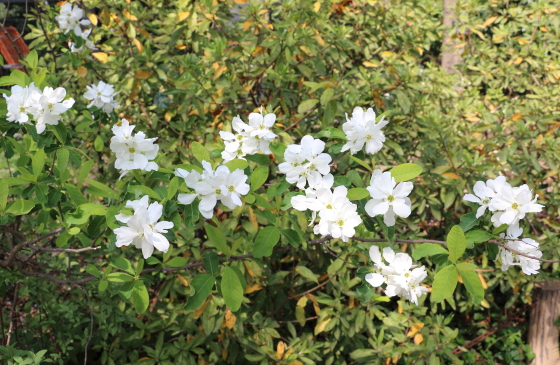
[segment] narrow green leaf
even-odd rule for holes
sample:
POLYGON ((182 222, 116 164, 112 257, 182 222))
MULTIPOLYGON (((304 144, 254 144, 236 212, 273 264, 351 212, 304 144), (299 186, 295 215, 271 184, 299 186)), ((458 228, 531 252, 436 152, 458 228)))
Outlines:
POLYGON ((244 291, 237 274, 234 270, 227 266, 222 274, 221 289, 224 300, 228 308, 233 312, 237 312, 239 309, 243 300, 243 293, 244 291))
POLYGON ((466 237, 467 247, 472 248, 474 243, 482 243, 487 241, 493 238, 493 236, 489 233, 485 231, 481 230, 475 230, 467 233, 466 237))
POLYGON ((348 199, 352 201, 364 199, 370 197, 370 193, 369 192, 366 188, 360 188, 353 188, 349 189, 347 196, 348 199))
POLYGON ((175 257, 170 260, 164 263, 164 266, 167 267, 181 267, 186 265, 187 264, 187 260, 185 258, 181 257, 175 257))
POLYGON ((3 212, 5 208, 7 203, 7 198, 9 194, 9 187, 8 183, 6 179, 2 178, 1 180, 0 178, 0 206, 3 212))
POLYGON ((362 187, 363 183, 363 181, 360 176, 360 175, 357 171, 353 170, 351 170, 346 174, 346 178, 347 178, 357 187, 362 187))
POLYGON ((304 114, 310 111, 319 101, 318 99, 307 99, 300 103, 298 107, 298 113, 303 114, 304 114))
POLYGON ((461 215, 460 222, 460 226, 463 230, 465 233, 471 229, 476 225, 478 224, 478 221, 474 213, 469 213, 462 216, 461 215))
POLYGON ((350 155, 349 157, 355 162, 367 169, 367 170, 371 172, 372 170, 372 169, 367 163, 362 160, 350 155))
POLYGON ((495 235, 499 234, 500 233, 505 231, 509 226, 506 224, 502 224, 502 225, 493 229, 492 234, 495 235))
POLYGON ((346 139, 346 135, 345 134, 342 130, 332 127, 328 127, 315 134, 314 138, 319 138, 324 137, 322 138, 341 139, 346 139))
POLYGON ((496 260, 497 256, 499 252, 499 246, 496 244, 494 243, 484 244, 486 251, 488 260, 496 260))
POLYGON ((269 174, 269 170, 267 166, 260 166, 254 170, 251 176, 251 191, 255 191, 265 183, 268 178, 269 174))
POLYGON ((405 163, 395 167, 390 170, 392 176, 395 180, 397 182, 407 181, 412 179, 416 177, 422 173, 422 168, 416 164, 410 163, 405 163))
POLYGON ((108 280, 114 282, 127 282, 134 279, 135 278, 131 275, 125 273, 119 272, 115 272, 117 273, 112 273, 107 276, 108 280))
POLYGON ((5 212, 5 213, 15 215, 13 216, 23 215, 28 213, 34 208, 35 204, 33 201, 23 199, 19 199, 9 204, 5 212))
POLYGON ((45 153, 42 148, 41 150, 36 151, 33 157, 32 158, 32 170, 34 175, 38 176, 41 172, 43 169, 45 165, 45 153))
POLYGON ((197 142, 192 142, 191 147, 194 156, 198 161, 202 163, 204 161, 211 163, 211 159, 209 153, 204 146, 197 142))
POLYGON ((326 127, 333 124, 337 110, 338 104, 339 103, 335 100, 330 100, 327 104, 324 110, 322 121, 322 126, 326 127))
POLYGON ((258 164, 263 166, 267 166, 269 165, 271 160, 270 159, 268 156, 269 155, 259 154, 255 154, 251 155, 247 155, 245 156, 246 160, 258 163, 258 164))
POLYGON ((304 266, 300 265, 298 265, 295 270, 300 275, 305 278, 313 281, 317 283, 318 285, 318 280, 317 275, 313 273, 310 269, 304 266))
POLYGON ((96 266, 89 264, 86 268, 86 270, 85 271, 91 275, 92 275, 98 278, 101 278, 101 274, 96 266))
POLYGON ((222 232, 217 228, 213 226, 209 225, 205 225, 206 232, 209 239, 214 245, 218 250, 224 254, 229 255, 229 247, 226 238, 222 232))
POLYGON ((281 232, 286 238, 290 244, 294 247, 298 247, 301 245, 302 239, 298 233, 295 230, 291 229, 282 229, 281 232))
POLYGON ((244 170, 247 166, 248 168, 248 163, 246 160, 240 159, 234 159, 225 164, 225 165, 229 168, 230 172, 234 172, 237 169, 239 169, 244 170))
POLYGON ((439 254, 449 254, 449 253, 442 245, 431 243, 425 243, 417 247, 412 254, 412 257, 417 260, 427 256, 431 256, 439 254))
POLYGON ((460 274, 464 284, 467 290, 471 295, 475 304, 479 304, 484 298, 484 290, 479 275, 471 269, 472 270, 462 270, 458 264, 457 266, 460 274))
POLYGON ((133 194, 135 190, 139 190, 142 194, 148 195, 151 198, 159 201, 162 199, 155 191, 148 187, 143 185, 129 185, 127 191, 133 194))
POLYGON ((149 302, 149 297, 148 292, 143 281, 137 279, 134 284, 132 291, 132 300, 135 310, 138 314, 142 313, 148 308, 149 302))
POLYGON ((129 260, 128 260, 124 258, 116 258, 111 260, 109 264, 114 267, 121 270, 125 271, 131 274, 132 275, 134 275, 134 271, 131 264, 130 264, 129 260))
MULTIPOLYGON (((120 198, 119 197, 118 193, 114 190, 103 184, 97 181, 90 179, 86 178, 85 181, 87 181, 91 186, 95 188, 96 189, 93 189, 99 196, 111 198, 116 199, 120 198)), ((88 186, 88 190, 90 189, 88 186)))
POLYGON ((257 234, 254 243, 253 254, 255 258, 267 257, 271 255, 274 247, 278 242, 280 238, 280 233, 277 227, 273 226, 269 226, 260 230, 257 234))
POLYGON ((447 243, 447 247, 449 251, 449 258, 451 262, 456 263, 458 259, 462 256, 466 248, 466 239, 462 229, 457 225, 453 226, 448 235, 446 241, 447 243))
POLYGON ((187 302, 184 308, 186 311, 190 311, 198 309, 204 302, 208 296, 212 291, 215 281, 215 277, 210 274, 200 274, 194 277, 190 283, 195 290, 194 295, 188 298, 187 302))
POLYGON ((446 298, 452 295, 456 287, 458 279, 458 273, 456 267, 453 265, 448 265, 442 269, 435 275, 432 287, 431 301, 437 303, 442 301, 446 298))
POLYGON ((203 256, 204 265, 207 271, 209 271, 212 275, 216 276, 219 272, 219 259, 214 250, 208 250, 204 251, 203 256))

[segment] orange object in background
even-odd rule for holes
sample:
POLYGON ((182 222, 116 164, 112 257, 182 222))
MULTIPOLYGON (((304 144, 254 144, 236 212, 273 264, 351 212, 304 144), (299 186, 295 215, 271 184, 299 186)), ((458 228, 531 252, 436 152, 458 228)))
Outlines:
POLYGON ((0 54, 3 56, 5 64, 2 68, 6 69, 10 69, 14 68, 19 70, 24 71, 24 67, 18 61, 29 54, 29 49, 16 28, 12 26, 4 27, 0 26, 0 54))

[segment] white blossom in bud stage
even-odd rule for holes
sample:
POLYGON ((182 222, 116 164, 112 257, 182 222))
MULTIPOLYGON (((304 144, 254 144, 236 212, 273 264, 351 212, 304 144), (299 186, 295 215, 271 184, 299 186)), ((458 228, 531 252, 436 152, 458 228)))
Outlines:
POLYGON ((92 31, 93 30, 89 29, 87 30, 82 32, 81 36, 80 37, 84 40, 84 44, 80 47, 76 47, 76 43, 72 42, 68 42, 68 46, 69 46, 71 52, 76 54, 81 53, 87 48, 87 49, 94 50, 96 47, 94 43, 90 40, 88 38, 92 31))
POLYGON ((89 25, 92 23, 86 19, 81 19, 84 17, 84 13, 82 9, 77 6, 72 6, 70 3, 66 3, 61 6, 60 14, 55 17, 58 22, 60 30, 63 30, 65 34, 72 30, 78 36, 82 36, 82 30, 80 25, 89 25))
MULTIPOLYGON (((506 232, 506 234, 499 234, 502 238, 507 239, 506 246, 509 248, 532 257, 538 258, 542 258, 542 253, 539 249, 539 243, 532 239, 528 238, 518 238, 523 233, 523 229, 518 226, 510 226, 506 232)), ((500 268, 504 271, 508 270, 510 266, 518 265, 526 275, 538 274, 538 270, 540 269, 540 263, 538 260, 520 255, 505 248, 500 246, 499 256, 502 262, 502 267, 500 268)))
MULTIPOLYGON (((115 229, 114 232, 117 236, 116 243, 116 247, 128 246, 132 244, 136 247, 142 249, 143 257, 146 259, 152 256, 154 248, 156 248, 164 253, 168 251, 170 243, 162 234, 174 226, 172 222, 164 221, 158 222, 162 215, 163 206, 156 201, 148 206, 143 205, 147 199, 147 195, 137 202, 133 217, 126 218, 126 226, 115 229)), ((132 202, 128 201, 127 206, 132 202)))
POLYGON ((114 96, 118 94, 114 90, 114 86, 100 81, 97 86, 94 84, 87 86, 87 90, 84 95, 84 98, 91 101, 89 105, 87 105, 88 109, 89 107, 94 106, 103 110, 108 114, 112 112, 115 108, 119 108, 120 104, 114 100, 114 96))
POLYGON ((45 129, 47 124, 52 125, 57 125, 61 118, 61 114, 65 112, 72 107, 75 101, 71 98, 67 100, 63 100, 66 96, 66 92, 65 88, 61 87, 54 89, 48 86, 43 89, 42 93, 36 90, 32 91, 32 96, 30 97, 37 101, 29 109, 33 117, 37 122, 36 126, 37 130, 37 133, 41 134, 45 129))
POLYGON ((152 161, 157 155, 159 147, 155 142, 157 138, 147 138, 143 132, 137 132, 134 136, 132 133, 135 127, 134 125, 130 125, 126 119, 122 119, 121 126, 115 124, 112 129, 114 134, 111 140, 110 148, 116 155, 115 168, 122 171, 121 178, 130 171, 136 169, 147 171, 153 171, 158 169, 158 165, 152 161))
POLYGON ((332 157, 328 154, 323 152, 325 146, 325 142, 308 135, 303 137, 299 145, 293 144, 288 146, 284 154, 285 161, 278 166, 280 171, 286 175, 286 181, 290 183, 295 183, 299 189, 304 189, 307 183, 311 184, 319 179, 321 175, 326 175, 330 173, 330 164, 332 157))
POLYGON ((5 98, 7 105, 7 114, 6 116, 8 121, 24 124, 29 122, 29 114, 31 114, 31 110, 38 108, 38 98, 41 93, 39 89, 32 82, 29 86, 23 87, 17 85, 11 86, 11 95, 7 96, 4 92, 3 97, 5 98))
POLYGON ((381 129, 389 123, 383 117, 377 124, 376 119, 376 115, 372 108, 370 108, 365 111, 360 106, 353 109, 352 118, 349 119, 347 113, 346 116, 347 122, 343 124, 343 130, 346 135, 348 142, 342 147, 341 152, 349 150, 352 155, 364 149, 365 144, 365 152, 369 154, 374 154, 382 148, 385 141, 385 135, 381 129))
POLYGON ((275 124, 276 116, 273 112, 263 116, 262 107, 260 113, 250 113, 249 118, 249 124, 244 123, 239 116, 233 118, 232 123, 232 128, 236 133, 220 131, 220 135, 224 141, 225 145, 225 149, 222 153, 222 157, 226 163, 236 158, 243 158, 247 154, 255 154, 261 152, 267 155, 271 153, 269 145, 277 136, 270 129, 275 124))
POLYGON ((421 285, 422 281, 428 276, 424 266, 418 267, 412 264, 412 259, 407 253, 395 253, 391 248, 387 247, 383 249, 383 256, 378 247, 374 245, 370 247, 369 255, 374 264, 373 271, 365 276, 365 280, 374 287, 378 287, 386 283, 385 294, 390 297, 399 295, 398 296, 404 297, 418 305, 418 298, 428 292, 427 288, 421 285), (384 259, 389 264, 385 265, 384 259))
POLYGON ((199 208, 200 213, 206 218, 211 218, 215 207, 219 201, 231 210, 242 205, 241 196, 248 194, 250 187, 246 182, 247 178, 243 170, 239 169, 231 172, 227 166, 223 165, 219 166, 214 170, 209 162, 203 160, 202 164, 204 168, 202 174, 195 170, 189 171, 180 168, 175 171, 175 175, 184 179, 187 186, 195 192, 188 194, 178 194, 178 201, 183 204, 191 204, 197 196, 200 199, 199 208))
POLYGON ((395 222, 395 215, 406 219, 411 214, 411 202, 408 196, 413 188, 412 182, 401 182, 397 185, 390 172, 382 172, 379 170, 375 170, 369 185, 367 189, 373 199, 367 202, 365 209, 368 214, 372 217, 379 215, 384 215, 384 223, 388 226, 394 226, 395 222))

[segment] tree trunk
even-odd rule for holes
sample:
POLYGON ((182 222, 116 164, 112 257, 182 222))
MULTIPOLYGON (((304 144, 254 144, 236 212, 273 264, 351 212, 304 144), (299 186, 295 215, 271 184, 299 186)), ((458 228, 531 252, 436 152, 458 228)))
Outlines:
POLYGON ((554 325, 555 320, 560 316, 560 281, 553 281, 537 283, 535 293, 535 306, 531 309, 528 341, 533 351, 536 355, 530 365, 560 365, 560 357, 558 345, 559 337, 559 327, 554 325))

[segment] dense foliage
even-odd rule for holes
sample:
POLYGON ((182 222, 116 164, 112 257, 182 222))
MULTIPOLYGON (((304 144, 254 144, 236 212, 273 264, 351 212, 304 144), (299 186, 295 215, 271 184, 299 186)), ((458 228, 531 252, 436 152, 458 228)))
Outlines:
MULTIPOLYGON (((462 200, 476 182, 504 175, 512 185, 528 184, 547 208, 527 218, 524 235, 538 241, 546 259, 558 259, 558 198, 560 71, 560 17, 553 1, 470 1, 458 4, 455 38, 463 53, 458 75, 446 73, 439 65, 444 34, 441 2, 385 1, 242 1, 148 0, 144 1, 84 1, 93 51, 84 38, 60 30, 56 18, 62 7, 38 4, 30 16, 30 32, 25 38, 33 51, 26 60, 27 75, 16 72, 0 80, 0 85, 64 87, 76 103, 62 114, 61 123, 39 134, 31 124, 1 123, 2 177, 0 184, 3 333, 11 332, 11 346, 0 347, 1 358, 8 363, 82 362, 86 353, 88 363, 205 364, 257 362, 287 364, 523 363, 532 356, 521 324, 535 281, 554 276, 559 263, 542 263, 538 276, 525 276, 517 266, 502 272, 495 259, 497 246, 471 241, 461 261, 474 264, 484 292, 482 301, 461 284, 445 298, 419 297, 419 305, 375 291, 362 280, 372 265, 368 252, 372 243, 353 239, 321 241, 308 225, 311 215, 291 208, 291 198, 297 190, 277 168, 284 159, 284 149, 309 134, 326 142, 336 186, 358 189, 368 185, 372 167, 386 170, 411 162, 423 168, 410 195, 412 214, 391 227, 365 213, 363 196, 356 199, 364 223, 355 228, 357 237, 387 241, 379 244, 417 256, 419 244, 394 240, 446 240, 448 233, 476 228, 493 233, 489 220, 472 220, 477 206, 462 200), (200 169, 204 160, 220 165, 224 144, 219 131, 232 131, 232 119, 238 115, 244 120, 261 107, 276 115, 271 155, 255 154, 237 166, 245 171, 252 190, 235 210, 219 204, 212 219, 205 219, 195 205, 180 204, 175 194, 192 192, 174 172, 176 168, 200 169), (132 214, 124 205, 145 195, 164 206, 162 218, 175 226, 163 235, 171 243, 168 251, 143 260, 141 249, 117 247, 118 213, 132 214), (124 118, 158 142, 157 171, 132 171, 122 177, 110 148, 113 126, 124 118), (371 107, 388 119, 383 148, 375 154, 341 152, 345 139, 340 127, 355 106, 371 107), (89 103, 86 86, 102 82, 114 85, 119 106, 109 113, 89 103), (471 349, 461 347, 500 323, 508 324, 471 349), (274 228, 282 229, 272 246, 262 237, 274 228), (9 257, 19 243, 21 251, 9 257)), ((434 258, 425 257, 429 288, 443 264, 434 258)), ((5 100, 0 98, 0 115, 6 115, 5 100)))

